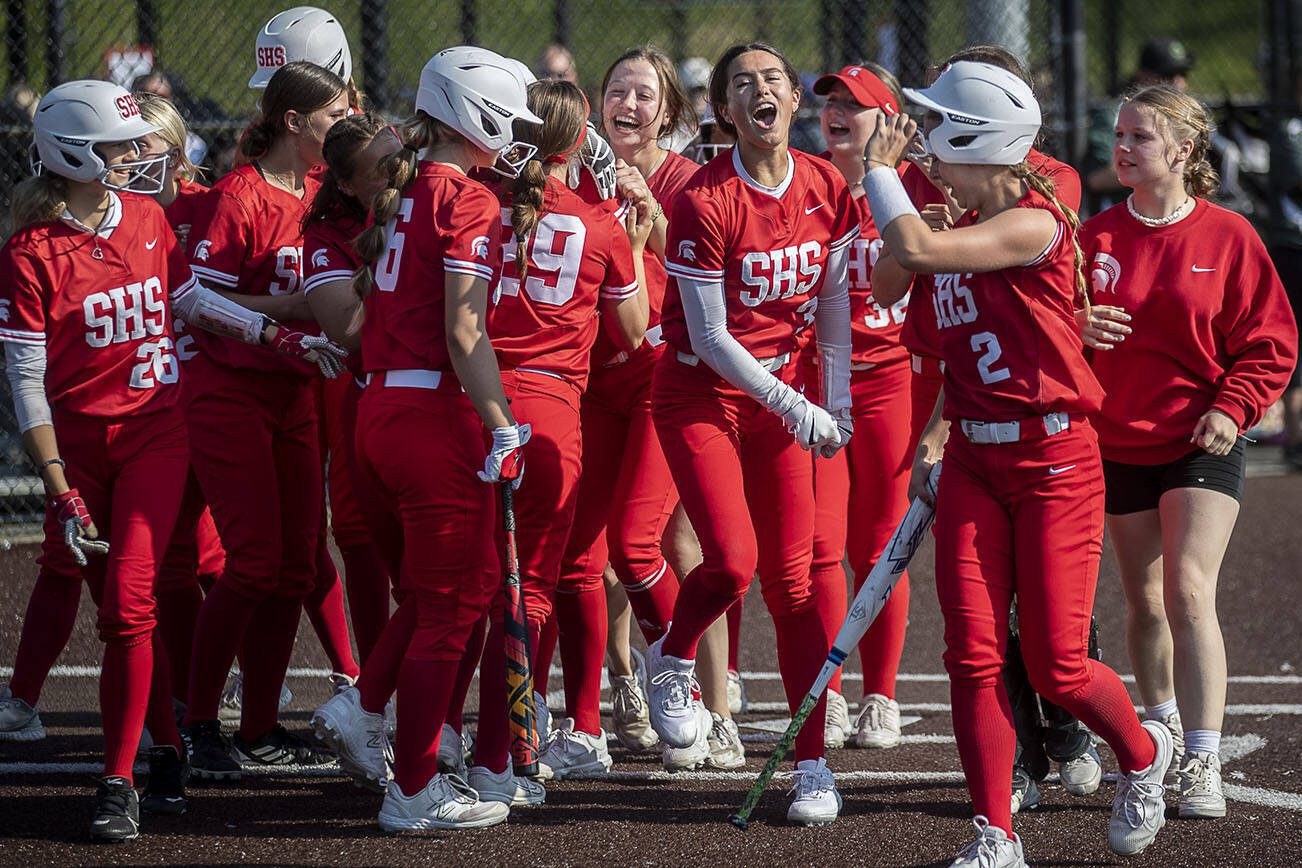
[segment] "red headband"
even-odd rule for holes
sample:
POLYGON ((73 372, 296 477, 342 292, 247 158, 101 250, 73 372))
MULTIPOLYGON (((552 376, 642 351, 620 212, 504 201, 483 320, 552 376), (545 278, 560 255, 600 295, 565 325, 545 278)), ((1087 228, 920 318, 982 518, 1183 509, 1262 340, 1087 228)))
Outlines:
POLYGON ((585 143, 588 129, 587 119, 590 114, 590 104, 585 94, 580 91, 585 106, 584 115, 585 120, 579 136, 573 147, 566 151, 551 155, 543 158, 542 162, 550 164, 565 164, 572 155, 581 150, 585 143))

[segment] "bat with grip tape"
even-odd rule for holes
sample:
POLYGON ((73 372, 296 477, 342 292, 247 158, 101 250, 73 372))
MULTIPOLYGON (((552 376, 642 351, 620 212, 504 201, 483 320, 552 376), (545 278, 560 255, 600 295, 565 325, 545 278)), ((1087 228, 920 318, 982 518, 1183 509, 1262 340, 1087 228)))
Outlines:
MULTIPOLYGON (((915 498, 853 600, 847 616, 834 640, 825 663, 736 814, 730 816, 729 821, 739 829, 747 829, 750 816, 765 789, 834 675, 884 607, 900 577, 923 540, 934 519, 935 511, 920 498, 915 498)), ((939 462, 928 477, 927 488, 934 501, 940 470, 939 462)))
POLYGON ((504 623, 509 724, 512 764, 517 775, 528 777, 538 774, 539 766, 539 741, 536 726, 536 710, 534 706, 528 621, 522 591, 516 539, 516 527, 511 480, 505 480, 500 484, 502 517, 506 551, 505 578, 506 603, 504 623))

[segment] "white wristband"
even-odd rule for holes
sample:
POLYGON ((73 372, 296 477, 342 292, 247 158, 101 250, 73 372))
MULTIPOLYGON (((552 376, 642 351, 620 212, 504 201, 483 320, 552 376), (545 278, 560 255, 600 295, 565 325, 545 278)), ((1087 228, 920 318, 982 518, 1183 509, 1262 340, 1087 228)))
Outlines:
POLYGON ((863 186, 868 199, 873 219, 879 232, 883 232, 897 218, 910 215, 919 216, 918 211, 910 199, 895 169, 885 166, 879 166, 868 172, 863 181, 863 186))

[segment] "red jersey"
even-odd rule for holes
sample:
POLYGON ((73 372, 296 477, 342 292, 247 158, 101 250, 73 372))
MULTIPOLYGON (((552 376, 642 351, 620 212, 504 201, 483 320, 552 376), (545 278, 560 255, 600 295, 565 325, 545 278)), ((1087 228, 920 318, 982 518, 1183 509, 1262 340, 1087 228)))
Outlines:
MULTIPOLYGON (((1074 250, 1070 227, 1047 198, 1030 189, 1014 207, 1046 209, 1055 217, 1057 232, 1047 250, 1031 264, 985 273, 932 275, 930 298, 913 302, 915 314, 931 313, 935 317, 945 377, 944 418, 955 420, 1008 421, 1055 412, 1092 412, 1100 406, 1103 392, 1085 359, 1074 315, 1075 287, 1074 250)), ((975 223, 975 214, 967 213, 958 221, 958 228, 975 223)))
MULTIPOLYGON (((196 221, 190 233, 190 258, 195 275, 212 288, 248 295, 286 295, 302 290, 302 221, 320 183, 309 175, 302 199, 264 180, 254 165, 246 165, 232 171, 211 187, 202 218, 196 221)), ((195 336, 200 348, 211 360, 228 367, 313 376, 319 373, 315 364, 202 332, 195 336)), ((288 327, 311 334, 321 333, 314 321, 286 321, 288 327)))
MULTIPOLYGON (((209 188, 190 179, 178 178, 178 192, 172 203, 164 209, 167 220, 175 233, 182 251, 188 253, 188 240, 193 224, 203 215, 209 188)), ((196 338, 188 332, 188 323, 177 317, 173 322, 176 354, 183 364, 198 354, 196 338)))
MULTIPOLYGON (((359 221, 345 215, 338 215, 331 219, 314 220, 304 229, 303 256, 303 293, 308 294, 321 285, 338 281, 351 281, 353 273, 363 264, 353 248, 354 239, 369 225, 366 221, 359 221)), ((345 360, 348 368, 354 375, 361 375, 365 371, 360 350, 349 353, 345 360)))
POLYGON ((840 173, 826 161, 791 149, 788 175, 777 188, 764 188, 749 177, 734 149, 706 163, 679 194, 670 220, 666 261, 669 276, 662 318, 663 337, 678 351, 692 353, 677 280, 723 281, 729 332, 756 359, 798 353, 808 340, 804 333, 814 321, 818 294, 824 283, 828 253, 845 249, 859 236, 859 212, 840 173))
POLYGON ((1147 227, 1131 216, 1123 202, 1086 221, 1079 233, 1097 304, 1123 306, 1131 317, 1132 333, 1111 351, 1087 353, 1106 393, 1096 425, 1104 458, 1130 464, 1160 464, 1176 459, 1192 450, 1189 438, 1200 417, 1212 408, 1225 412, 1241 429, 1253 425, 1285 389, 1297 358, 1297 330, 1283 287, 1260 239, 1243 216, 1199 199, 1186 218, 1165 227, 1147 227))
POLYGON ((859 232, 850 249, 848 273, 852 334, 852 364, 882 365, 906 359, 909 352, 901 345, 900 334, 905 319, 910 296, 908 292, 890 308, 881 308, 872 297, 871 271, 878 258, 883 242, 871 214, 867 197, 862 195, 854 199, 859 217, 859 232))
POLYGON ((38 223, 15 232, 0 252, 0 340, 46 346, 45 394, 52 408, 110 419, 160 411, 177 403, 179 374, 169 304, 199 287, 161 207, 148 196, 116 193, 105 224, 114 226, 108 236, 97 237, 62 221, 38 223))
POLYGON ((583 388, 587 380, 592 349, 598 333, 598 298, 621 299, 636 295, 638 288, 630 241, 610 205, 594 206, 585 202, 557 178, 547 178, 541 217, 527 244, 528 265, 522 292, 508 198, 501 209, 502 276, 494 292, 487 328, 502 369, 530 367, 564 376, 583 388))
POLYGON ((419 163, 416 177, 403 194, 396 217, 386 225, 387 248, 374 266, 375 285, 367 298, 361 340, 365 369, 369 372, 409 369, 452 371, 445 335, 445 271, 482 278, 492 284, 500 270, 501 253, 499 247, 501 212, 496 198, 485 186, 447 165, 428 161, 419 163))

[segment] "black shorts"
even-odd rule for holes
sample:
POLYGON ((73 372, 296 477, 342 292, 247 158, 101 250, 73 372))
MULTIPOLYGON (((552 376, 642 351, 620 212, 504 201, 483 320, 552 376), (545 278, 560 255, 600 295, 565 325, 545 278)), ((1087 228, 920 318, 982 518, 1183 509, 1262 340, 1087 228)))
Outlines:
POLYGON ((1105 512, 1114 515, 1124 515, 1158 508, 1161 497, 1168 491, 1179 488, 1198 488, 1221 492, 1241 502, 1244 488, 1245 440, 1239 437, 1231 452, 1224 456, 1214 456, 1199 448, 1172 462, 1156 465, 1136 465, 1102 460, 1105 482, 1105 512))

